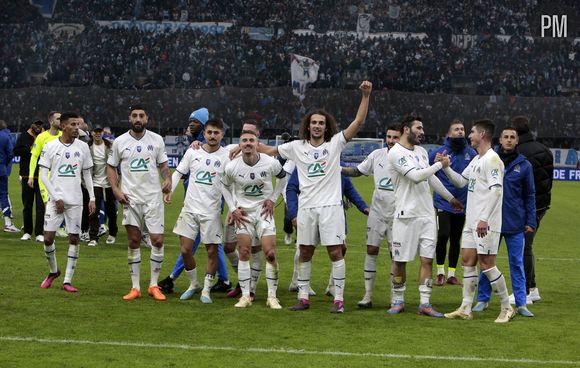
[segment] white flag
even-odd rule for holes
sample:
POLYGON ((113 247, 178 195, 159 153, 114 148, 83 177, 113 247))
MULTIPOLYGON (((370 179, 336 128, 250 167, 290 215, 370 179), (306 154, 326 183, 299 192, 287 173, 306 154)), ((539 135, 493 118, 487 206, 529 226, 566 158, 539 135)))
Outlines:
POLYGON ((318 77, 319 64, 317 62, 310 58, 294 54, 291 54, 292 61, 291 64, 291 74, 293 94, 303 100, 305 96, 306 87, 308 83, 313 83, 317 81, 318 77))
POLYGON ((357 33, 360 34, 368 34, 370 31, 370 22, 372 18, 372 14, 366 14, 362 13, 358 15, 357 29, 357 33))

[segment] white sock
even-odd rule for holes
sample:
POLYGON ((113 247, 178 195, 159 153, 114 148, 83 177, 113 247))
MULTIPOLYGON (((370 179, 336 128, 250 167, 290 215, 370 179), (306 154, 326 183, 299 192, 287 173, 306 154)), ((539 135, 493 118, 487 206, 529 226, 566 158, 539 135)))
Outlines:
POLYGON ((463 298, 462 303, 460 308, 469 313, 471 310, 475 295, 478 283, 478 278, 477 268, 474 266, 463 266, 463 298))
POLYGON ((341 259, 340 261, 332 262, 332 268, 334 288, 334 301, 343 301, 344 290, 345 284, 346 271, 345 260, 341 259))
POLYGON ((58 269, 56 257, 56 252, 55 245, 54 243, 49 246, 45 245, 44 246, 44 250, 46 257, 48 261, 50 273, 54 273, 58 272, 58 269))
POLYGON ((399 277, 393 276, 393 279, 391 287, 392 291, 391 294, 392 298, 391 301, 391 305, 393 305, 399 303, 404 303, 404 296, 406 288, 406 283, 402 281, 403 277, 399 277))
POLYGON ((437 275, 444 275, 445 273, 444 265, 437 265, 437 275))
POLYGON ((236 248, 233 252, 227 253, 226 254, 226 255, 229 260, 232 267, 237 274, 238 270, 239 258, 239 253, 237 249, 236 248))
POLYGON ((327 289, 331 289, 329 288, 334 287, 333 269, 331 266, 330 275, 329 273, 329 278, 327 286, 327 289))
POLYGON ((185 272, 187 276, 190 281, 190 284, 189 289, 192 289, 199 286, 199 283, 197 277, 197 270, 198 269, 194 268, 190 270, 185 270, 185 272))
POLYGON ((294 259, 293 274, 291 284, 296 285, 297 285, 298 275, 299 253, 300 254, 299 248, 300 247, 296 246, 296 250, 295 252, 294 259))
POLYGON ((5 226, 10 226, 12 225, 12 221, 10 217, 8 216, 4 216, 5 226))
POLYGON ((153 246, 151 248, 150 260, 151 276, 150 286, 157 286, 158 280, 161 270, 162 265, 164 258, 164 246, 159 247, 153 246))
POLYGON ((203 292, 208 293, 210 292, 215 283, 215 274, 210 274, 206 273, 204 281, 204 285, 203 292))
POLYGON ((250 281, 251 277, 250 262, 248 261, 244 261, 240 260, 238 266, 238 281, 240 285, 242 292, 242 296, 250 297, 250 281))
POLYGON ((79 254, 79 246, 77 245, 69 244, 68 257, 65 275, 63 283, 68 283, 70 284, 74 275, 75 269, 79 254))
POLYGON ((298 267, 298 276, 297 280, 298 290, 298 299, 304 299, 309 300, 310 280, 312 261, 307 262, 299 262, 298 267))
POLYGON ((278 284, 278 264, 273 265, 267 262, 266 265, 266 276, 268 291, 268 297, 276 297, 276 295, 278 284))
POLYGON ((426 279, 423 284, 419 285, 420 300, 420 304, 429 304, 430 302, 430 298, 432 291, 433 280, 431 279, 426 279))
POLYGON ((134 249, 128 248, 128 257, 129 269, 131 276, 132 283, 132 287, 140 291, 140 273, 141 255, 140 248, 134 249))
POLYGON ((394 274, 394 270, 395 264, 393 260, 392 262, 392 256, 391 258, 391 262, 389 278, 390 282, 390 301, 393 301, 394 299, 394 288, 393 284, 394 274))
POLYGON ((487 270, 483 271, 486 277, 487 277, 491 284, 492 289, 497 296, 499 297, 502 309, 506 309, 510 308, 509 300, 508 291, 505 279, 503 275, 496 266, 495 266, 487 270))
POLYGON ((254 254, 252 254, 251 265, 251 274, 250 289, 252 293, 255 293, 256 289, 260 276, 262 270, 263 252, 258 252, 254 254))
POLYGON ((364 274, 365 294, 368 298, 372 298, 373 288, 376 276, 376 269, 377 255, 372 255, 366 254, 364 264, 364 274))
POLYGON ((448 276, 446 277, 450 278, 451 277, 455 277, 455 273, 456 269, 454 268, 448 267, 448 276))

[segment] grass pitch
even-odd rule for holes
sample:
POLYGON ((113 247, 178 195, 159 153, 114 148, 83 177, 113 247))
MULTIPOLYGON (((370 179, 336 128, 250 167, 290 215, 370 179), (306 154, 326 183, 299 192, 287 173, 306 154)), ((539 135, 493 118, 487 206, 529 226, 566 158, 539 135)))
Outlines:
MULTIPOLYGON (((416 262, 410 265, 406 293, 407 311, 399 316, 387 315, 389 258, 384 248, 381 252, 372 310, 359 310, 355 304, 364 294, 363 271, 366 218, 354 208, 348 211, 347 282, 345 292, 346 312, 342 315, 329 314, 331 299, 323 295, 331 265, 325 250, 320 247, 315 253, 312 277, 313 288, 319 294, 311 299, 312 308, 304 312, 292 312, 285 308, 295 303, 297 295, 286 291, 291 278, 294 248, 283 244, 282 207, 277 207, 280 284, 278 294, 284 309, 280 311, 269 310, 265 305, 266 284, 262 275, 257 292, 257 300, 251 308, 240 310, 233 308, 235 301, 219 293, 213 293, 214 305, 204 305, 196 298, 186 302, 178 299, 188 282, 184 275, 176 282, 176 294, 169 294, 167 302, 157 302, 146 296, 130 303, 120 299, 130 288, 125 232, 122 226, 115 245, 105 245, 103 238, 95 249, 82 245, 74 281, 78 294, 69 294, 59 289, 62 275, 48 291, 38 288, 48 269, 41 244, 30 241, 19 241, 21 234, 0 233, 0 258, 3 266, 0 275, 0 367, 163 367, 186 366, 211 367, 366 367, 370 366, 391 367, 409 366, 446 367, 580 366, 578 295, 580 257, 578 255, 577 206, 580 189, 579 183, 557 182, 553 190, 552 208, 542 222, 535 244, 537 279, 542 301, 529 307, 537 317, 528 319, 518 316, 506 326, 492 323, 499 312, 499 303, 496 297, 487 311, 476 315, 474 321, 451 321, 415 315, 418 299, 416 262)), ((432 304, 441 312, 453 311, 461 302, 461 287, 446 285, 434 289, 432 304)), ((179 252, 177 238, 168 231, 162 278, 170 272, 179 252)), ((17 176, 13 175, 9 184, 17 226, 21 225, 20 191, 17 176)), ((354 179, 356 186, 367 201, 371 199, 372 181, 368 178, 354 179)), ((171 229, 181 207, 176 199, 166 210, 166 227, 171 229)), ((67 244, 65 239, 57 238, 57 256, 61 270, 65 269, 67 244)), ((148 252, 145 248, 142 255, 142 289, 146 290, 149 275, 148 252)), ((500 270, 509 275, 505 249, 503 245, 498 262, 500 270)), ((197 256, 200 280, 205 262, 205 251, 201 248, 197 256)), ((183 198, 180 186, 174 198, 183 198)), ((235 281, 236 277, 231 269, 230 278, 235 281)))

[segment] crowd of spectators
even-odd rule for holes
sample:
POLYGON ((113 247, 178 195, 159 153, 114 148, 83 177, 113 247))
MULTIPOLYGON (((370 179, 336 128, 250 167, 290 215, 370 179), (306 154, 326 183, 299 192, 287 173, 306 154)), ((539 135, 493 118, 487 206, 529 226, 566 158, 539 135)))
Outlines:
POLYGON ((34 24, 21 24, 0 28, 2 52, 0 56, 0 88, 24 87, 34 84, 27 76, 36 70, 42 70, 42 84, 48 86, 96 86, 118 89, 199 88, 226 86, 266 88, 291 85, 289 67, 291 53, 308 56, 320 63, 319 80, 312 88, 343 88, 351 82, 366 78, 373 80, 376 89, 393 89, 401 91, 433 93, 452 93, 454 77, 469 77, 477 87, 477 94, 490 95, 557 96, 564 90, 580 88, 580 45, 567 40, 546 42, 515 36, 506 41, 493 37, 481 37, 471 48, 458 47, 442 37, 393 39, 389 38, 362 39, 349 35, 299 35, 291 32, 270 41, 255 41, 235 26, 220 34, 211 34, 189 29, 172 32, 152 33, 135 29, 112 29, 93 24, 76 36, 64 34, 60 36, 34 24))
POLYGON ((437 1, 423 0, 354 0, 320 0, 316 1, 302 0, 289 1, 285 0, 269 0, 266 7, 264 0, 241 0, 219 1, 197 0, 100 0, 97 7, 94 2, 80 0, 58 1, 54 17, 58 21, 122 20, 133 19, 202 22, 207 21, 211 22, 224 21, 246 26, 276 26, 285 29, 313 29, 320 32, 331 30, 356 30, 358 14, 370 14, 372 32, 434 32, 516 34, 530 34, 530 27, 528 19, 533 16, 536 8, 546 1, 540 0, 497 0, 493 1, 477 0, 466 1, 444 0, 437 1))

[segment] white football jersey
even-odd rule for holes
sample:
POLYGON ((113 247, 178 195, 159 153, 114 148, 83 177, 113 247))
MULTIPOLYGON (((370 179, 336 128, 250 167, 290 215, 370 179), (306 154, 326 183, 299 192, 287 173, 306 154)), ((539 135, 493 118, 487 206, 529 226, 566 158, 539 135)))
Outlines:
POLYGON ((92 158, 87 144, 75 138, 71 144, 64 144, 57 138, 45 144, 41 153, 38 165, 50 170, 50 182, 55 189, 57 197, 62 199, 65 204, 70 205, 83 205, 83 197, 81 189, 82 174, 82 170, 90 169, 93 165, 92 158))
POLYGON ((388 169, 392 173, 393 177, 395 200, 395 218, 404 218, 429 217, 435 215, 432 197, 429 184, 427 180, 417 183, 415 183, 405 176, 412 170, 423 169, 429 167, 429 163, 427 151, 421 146, 415 146, 412 150, 405 147, 398 143, 396 143, 387 155, 388 169))
POLYGON ((191 213, 200 214, 213 214, 221 212, 222 195, 221 192, 221 180, 225 167, 229 160, 229 151, 221 147, 216 151, 210 154, 202 148, 196 150, 191 148, 188 149, 176 169, 181 174, 185 176, 189 175, 189 182, 186 193, 184 206, 184 210, 191 213))
POLYGON ((272 182, 274 177, 283 177, 285 173, 281 165, 278 160, 269 156, 263 154, 259 154, 259 160, 255 165, 251 166, 245 163, 242 157, 238 157, 227 164, 225 170, 222 180, 223 184, 231 188, 234 198, 235 206, 250 210, 262 206, 263 202, 270 197, 273 191, 273 184, 272 182))
POLYGON ((340 159, 341 153, 347 143, 342 131, 333 136, 331 140, 316 147, 303 140, 297 140, 283 144, 277 147, 279 153, 282 158, 293 160, 296 165, 300 185, 299 208, 309 208, 342 204, 341 173, 340 159))
POLYGON ((139 139, 134 138, 128 131, 114 140, 111 153, 108 158, 107 164, 114 167, 120 167, 121 173, 122 190, 128 197, 130 201, 135 204, 144 204, 149 203, 153 200, 160 202, 162 198, 161 186, 158 165, 168 161, 163 138, 159 135, 151 131, 146 130, 144 135, 139 139))
POLYGON ((387 160, 388 152, 388 148, 383 148, 372 151, 369 155, 357 168, 363 175, 373 175, 375 187, 372 198, 371 209, 389 218, 392 218, 395 210, 395 196, 393 180, 393 174, 389 167, 387 160))
POLYGON ((501 232, 502 216, 503 185, 504 169, 504 165, 497 153, 493 149, 489 149, 483 156, 476 156, 465 169, 461 175, 468 180, 468 190, 466 210, 466 219, 465 226, 470 229, 475 229, 485 208, 495 203, 494 209, 487 221, 490 231, 501 232), (502 188, 500 197, 493 195, 489 188, 494 186, 498 186, 502 188))

